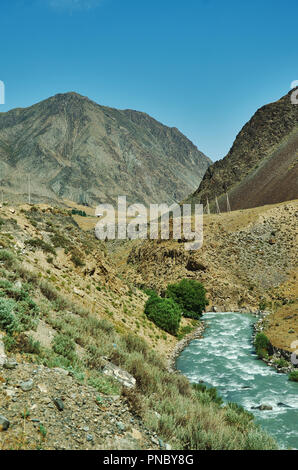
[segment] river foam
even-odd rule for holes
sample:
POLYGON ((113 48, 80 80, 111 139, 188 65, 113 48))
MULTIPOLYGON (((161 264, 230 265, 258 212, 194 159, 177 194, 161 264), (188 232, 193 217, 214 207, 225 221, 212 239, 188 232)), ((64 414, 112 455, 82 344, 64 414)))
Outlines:
POLYGON ((298 448, 298 383, 289 382, 287 375, 281 374, 258 359, 255 353, 252 343, 253 326, 255 319, 252 315, 236 313, 208 313, 203 316, 203 320, 206 324, 204 338, 192 341, 176 360, 176 367, 194 383, 204 381, 206 385, 216 387, 224 400, 236 402, 255 415, 256 421, 272 435, 274 436, 282 448, 298 448), (262 404, 272 405, 272 410, 263 411, 251 409, 262 404))

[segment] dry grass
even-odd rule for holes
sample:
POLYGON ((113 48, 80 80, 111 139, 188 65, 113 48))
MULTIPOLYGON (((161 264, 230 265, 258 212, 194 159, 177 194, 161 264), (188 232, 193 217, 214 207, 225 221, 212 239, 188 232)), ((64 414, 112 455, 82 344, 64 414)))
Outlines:
POLYGON ((266 327, 265 333, 273 346, 289 351, 293 351, 291 344, 298 339, 298 285, 297 281, 298 273, 297 271, 293 271, 286 282, 275 291, 275 302, 272 303, 272 312, 268 319, 268 324, 266 327), (288 302, 283 305, 280 304, 283 302, 288 302))

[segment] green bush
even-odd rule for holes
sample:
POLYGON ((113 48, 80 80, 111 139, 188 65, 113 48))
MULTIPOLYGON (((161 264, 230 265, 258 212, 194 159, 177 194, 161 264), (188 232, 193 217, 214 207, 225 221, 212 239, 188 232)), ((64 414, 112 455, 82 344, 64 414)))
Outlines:
POLYGON ((266 335, 263 333, 257 333, 257 334, 254 341, 256 352, 259 358, 266 358, 272 351, 272 347, 270 342, 266 335))
POLYGON ((176 335, 180 325, 181 317, 181 310, 179 306, 175 303, 173 299, 168 298, 162 299, 156 295, 152 295, 147 301, 145 307, 145 313, 151 321, 153 321, 158 327, 171 334, 176 335))
POLYGON ((289 365, 287 360, 282 357, 283 358, 278 359, 274 361, 275 365, 279 368, 288 367, 288 365, 289 365))
POLYGON ((181 307, 183 316, 190 318, 199 319, 208 302, 206 298, 206 293, 205 289, 202 284, 195 280, 191 279, 183 279, 178 283, 169 285, 166 292, 166 297, 171 298, 181 307))
POLYGON ((75 356, 75 344, 73 340, 68 336, 64 334, 57 334, 54 338, 52 344, 53 351, 57 354, 62 356, 66 358, 71 361, 74 360, 75 356))
POLYGON ((18 322, 15 313, 16 303, 14 300, 10 299, 6 299, 0 298, 0 329, 2 329, 9 333, 12 333, 18 329, 18 322))
POLYGON ((0 252, 0 261, 3 262, 6 267, 12 267, 13 264, 15 260, 15 257, 13 253, 5 249, 1 249, 0 252))
POLYGON ((0 327, 8 333, 19 332, 28 330, 36 326, 36 320, 39 314, 39 310, 35 302, 31 299, 27 285, 23 285, 21 289, 15 288, 11 282, 2 279, 0 282, 0 327))
POLYGON ((294 382, 298 382, 298 370, 296 370, 291 372, 290 372, 289 376, 289 380, 294 382))
POLYGON ((85 211, 74 209, 72 209, 70 213, 73 215, 79 215, 83 217, 86 217, 87 215, 85 211))

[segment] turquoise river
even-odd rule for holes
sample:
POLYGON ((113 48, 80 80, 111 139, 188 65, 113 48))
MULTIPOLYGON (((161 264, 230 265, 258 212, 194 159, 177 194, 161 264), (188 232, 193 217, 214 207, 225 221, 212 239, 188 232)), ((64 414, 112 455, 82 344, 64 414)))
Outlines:
POLYGON ((192 341, 180 355, 176 362, 176 368, 193 382, 203 381, 206 385, 216 387, 225 402, 231 401, 239 404, 255 415, 255 420, 275 438, 279 444, 280 448, 291 448, 298 449, 298 383, 288 381, 288 376, 278 372, 257 358, 252 344, 253 326, 256 318, 250 314, 228 313, 206 313, 202 318, 206 325, 203 339, 192 341), (273 410, 264 411, 251 409, 262 404, 271 405, 273 410))

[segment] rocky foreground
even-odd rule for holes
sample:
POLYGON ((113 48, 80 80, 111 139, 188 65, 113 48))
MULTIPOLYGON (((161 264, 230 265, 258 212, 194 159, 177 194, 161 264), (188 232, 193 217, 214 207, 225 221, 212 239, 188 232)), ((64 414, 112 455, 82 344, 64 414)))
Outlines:
POLYGON ((115 395, 108 396, 99 394, 97 390, 76 380, 69 372, 61 368, 50 368, 40 365, 23 363, 19 364, 11 359, 0 370, 0 429, 0 449, 49 449, 60 450, 81 449, 85 450, 112 449, 133 449, 137 450, 170 448, 158 436, 147 429, 140 418, 131 412, 128 404, 124 397, 115 395))

